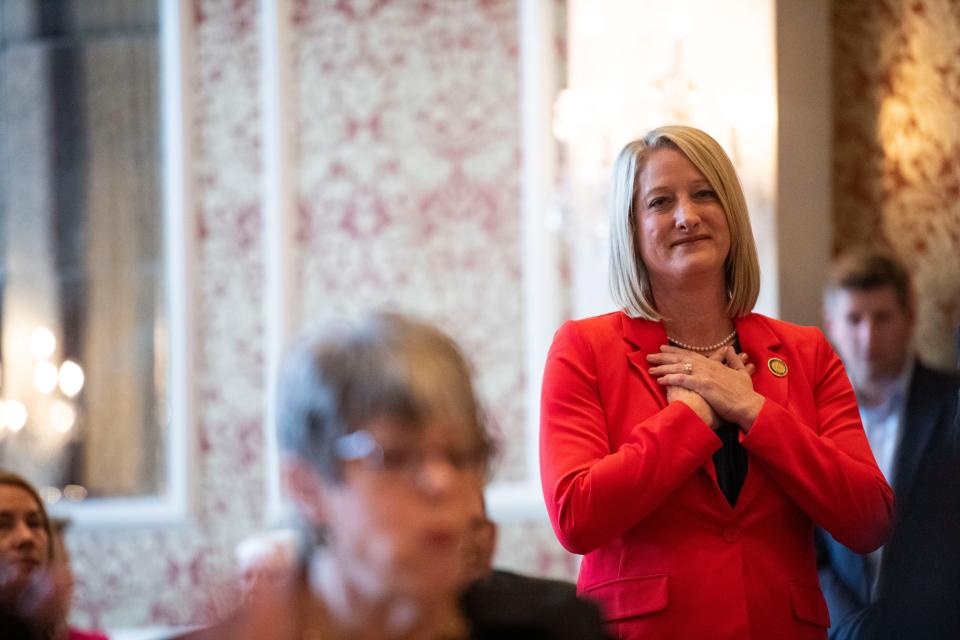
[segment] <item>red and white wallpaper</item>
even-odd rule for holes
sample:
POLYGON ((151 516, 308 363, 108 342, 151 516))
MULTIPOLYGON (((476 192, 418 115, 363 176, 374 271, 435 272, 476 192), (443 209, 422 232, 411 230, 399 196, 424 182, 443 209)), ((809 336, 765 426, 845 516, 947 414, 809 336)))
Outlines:
MULTIPOLYGON (((433 321, 453 334, 473 362, 486 401, 505 442, 524 442, 521 292, 518 24, 513 0, 470 2, 311 2, 298 5, 295 51, 298 158, 298 218, 296 228, 296 289, 301 295, 294 323, 302 330, 329 315, 379 308, 402 310, 433 321)), ((506 446, 499 474, 507 480, 525 477, 524 451, 506 446)))
POLYGON ((194 76, 191 80, 193 123, 196 258, 192 266, 194 297, 189 307, 195 325, 194 352, 191 357, 195 402, 194 444, 196 451, 195 482, 197 503, 195 523, 179 528, 147 528, 132 526, 123 530, 70 531, 68 541, 78 582, 73 619, 79 626, 109 628, 143 625, 177 625, 210 621, 229 610, 234 598, 232 546, 259 526, 262 519, 263 378, 262 261, 260 198, 258 1, 254 0, 205 0, 194 3, 194 76))
MULTIPOLYGON (((300 0, 294 3, 293 47, 296 160, 295 324, 301 330, 328 316, 374 306, 410 311, 440 324, 458 340, 472 361, 504 446, 497 480, 525 479, 521 281, 520 202, 520 113, 517 6, 513 0, 300 0)), ((196 256, 193 267, 194 352, 191 365, 195 403, 196 520, 182 527, 71 531, 68 540, 78 581, 73 619, 79 626, 108 628, 204 623, 223 615, 235 603, 233 546, 264 524, 264 297, 259 36, 261 3, 256 0, 194 0, 192 108, 196 256)), ((569 578, 575 575, 577 559, 561 549, 545 520, 502 526, 499 562, 519 570, 569 578)))
MULTIPOLYGON (((478 374, 478 383, 502 445, 496 481, 522 481, 529 475, 525 446, 520 189, 520 92, 517 3, 512 0, 434 2, 298 3, 296 13, 295 65, 298 181, 296 239, 295 325, 303 331, 324 317, 376 308, 398 309, 428 319, 450 332, 464 349, 478 374)), ((498 564, 538 574, 573 578, 578 561, 560 547, 545 519, 528 521, 501 526, 498 564)))
POLYGON ((947 367, 956 365, 955 330, 960 320, 960 4, 946 0, 861 0, 833 3, 835 142, 834 157, 835 249, 861 242, 888 242, 913 273, 918 299, 917 347, 920 356, 932 364, 947 367))

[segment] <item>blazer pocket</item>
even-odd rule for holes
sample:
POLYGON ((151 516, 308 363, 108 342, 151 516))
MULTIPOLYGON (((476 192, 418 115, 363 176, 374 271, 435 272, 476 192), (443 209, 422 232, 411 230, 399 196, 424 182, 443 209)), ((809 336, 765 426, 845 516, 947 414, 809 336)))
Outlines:
POLYGON ((668 575, 654 575, 638 577, 623 578, 602 583, 585 589, 582 595, 597 602, 606 621, 611 621, 634 617, 661 611, 666 608, 668 601, 668 575))
POLYGON ((793 610, 796 617, 801 620, 826 629, 830 626, 829 612, 820 588, 791 585, 790 590, 793 610))

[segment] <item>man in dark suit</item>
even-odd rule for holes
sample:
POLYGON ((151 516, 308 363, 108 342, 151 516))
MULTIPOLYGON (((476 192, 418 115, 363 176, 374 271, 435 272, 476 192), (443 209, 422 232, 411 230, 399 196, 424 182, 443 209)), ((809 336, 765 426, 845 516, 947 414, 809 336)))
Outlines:
MULTIPOLYGON (((917 489, 916 480, 939 450, 957 437, 953 434, 960 380, 956 373, 936 372, 915 358, 911 347, 915 320, 915 305, 908 275, 902 265, 887 252, 859 248, 840 257, 833 266, 825 296, 825 319, 828 335, 842 358, 856 393, 866 433, 877 462, 896 494, 900 520, 897 526, 903 528, 910 514, 900 507, 913 501, 910 495, 917 489)), ((870 605, 876 601, 882 573, 890 560, 902 564, 905 558, 886 558, 887 546, 867 556, 855 554, 819 529, 816 537, 821 585, 830 611, 832 640, 862 637, 870 605)))
MULTIPOLYGON (((882 567, 878 601, 868 609, 857 624, 850 627, 864 630, 858 637, 868 640, 897 640, 905 638, 922 638, 926 640, 956 640, 960 635, 960 511, 957 500, 960 495, 960 448, 955 440, 936 445, 925 460, 915 479, 909 500, 899 507, 902 517, 889 542, 882 567)), ((955 430, 960 430, 959 416, 955 430)))

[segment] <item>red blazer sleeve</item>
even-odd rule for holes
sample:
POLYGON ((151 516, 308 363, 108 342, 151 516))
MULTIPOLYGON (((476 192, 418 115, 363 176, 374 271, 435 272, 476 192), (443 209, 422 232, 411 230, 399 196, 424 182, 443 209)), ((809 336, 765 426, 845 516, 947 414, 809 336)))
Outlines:
POLYGON ((547 358, 542 388, 540 446, 541 480, 550 519, 561 544, 571 552, 585 554, 613 540, 645 518, 682 482, 703 464, 721 445, 719 438, 687 405, 676 401, 661 409, 655 396, 650 392, 647 415, 637 417, 635 422, 623 427, 629 430, 625 442, 612 452, 611 441, 595 353, 574 322, 567 322, 557 332, 547 358))
POLYGON ((803 425, 791 411, 768 398, 749 432, 740 439, 751 456, 751 462, 760 463, 774 480, 814 522, 829 532, 841 543, 858 553, 872 552, 886 541, 893 523, 894 494, 877 466, 862 427, 855 397, 842 363, 821 333, 816 331, 818 341, 813 369, 814 402, 817 418, 817 425, 803 425))

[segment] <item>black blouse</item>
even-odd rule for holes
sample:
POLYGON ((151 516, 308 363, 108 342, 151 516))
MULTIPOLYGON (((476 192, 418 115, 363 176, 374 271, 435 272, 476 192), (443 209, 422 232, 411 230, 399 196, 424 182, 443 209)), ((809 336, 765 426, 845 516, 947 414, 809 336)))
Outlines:
POLYGON ((718 486, 731 506, 735 506, 746 477, 748 464, 747 453, 745 449, 739 441, 739 426, 723 420, 716 432, 722 442, 722 447, 713 454, 713 460, 716 472, 718 486))
MULTIPOLYGON (((722 447, 712 455, 716 473, 718 486, 731 506, 735 506, 737 500, 745 480, 748 468, 747 452, 739 440, 739 425, 726 421, 722 421, 716 432, 722 442, 722 447)), ((739 341, 735 341, 734 346, 735 350, 740 353, 739 341)))

